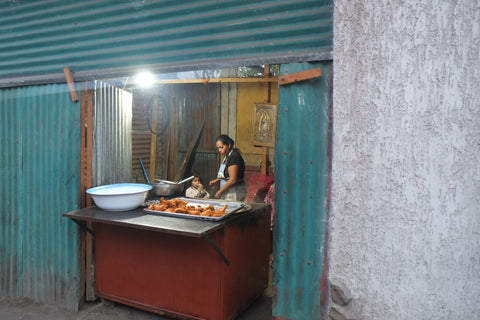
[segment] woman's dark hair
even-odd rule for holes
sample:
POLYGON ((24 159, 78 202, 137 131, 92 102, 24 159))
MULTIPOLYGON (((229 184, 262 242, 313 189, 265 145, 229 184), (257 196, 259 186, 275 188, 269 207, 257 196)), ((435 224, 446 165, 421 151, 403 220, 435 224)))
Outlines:
POLYGON ((221 142, 225 145, 230 145, 233 150, 234 147, 234 140, 229 137, 228 135, 222 134, 215 140, 221 142))

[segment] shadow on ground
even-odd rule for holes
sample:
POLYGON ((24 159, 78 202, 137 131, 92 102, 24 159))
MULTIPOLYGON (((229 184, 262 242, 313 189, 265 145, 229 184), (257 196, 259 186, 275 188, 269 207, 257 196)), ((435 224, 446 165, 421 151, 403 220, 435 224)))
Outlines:
MULTIPOLYGON (((137 320, 166 320, 170 318, 120 304, 107 301, 100 301, 88 303, 81 307, 79 312, 68 311, 56 306, 35 303, 27 299, 12 299, 0 296, 0 319, 3 320, 128 320, 134 319, 137 320)), ((272 312, 272 301, 270 297, 262 296, 238 317, 237 320, 270 320, 272 312)))

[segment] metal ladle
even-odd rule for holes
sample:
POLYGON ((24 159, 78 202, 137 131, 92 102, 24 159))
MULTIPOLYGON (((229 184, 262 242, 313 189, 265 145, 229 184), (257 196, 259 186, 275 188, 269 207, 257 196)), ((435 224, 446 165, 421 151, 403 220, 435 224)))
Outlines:
POLYGON ((194 177, 193 175, 189 177, 178 182, 176 183, 178 184, 182 184, 191 180, 194 179, 195 175, 194 177))

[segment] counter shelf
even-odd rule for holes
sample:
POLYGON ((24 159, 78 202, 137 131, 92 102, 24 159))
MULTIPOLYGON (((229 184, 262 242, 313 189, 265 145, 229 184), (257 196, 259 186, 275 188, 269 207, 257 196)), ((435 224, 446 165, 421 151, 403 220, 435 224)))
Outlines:
POLYGON ((93 207, 64 213, 63 216, 71 219, 84 229, 87 222, 93 222, 95 247, 95 292, 98 297, 117 302, 159 314, 190 319, 233 319, 263 293, 268 283, 270 244, 270 206, 260 203, 249 203, 222 221, 196 220, 149 214, 143 211, 143 207, 130 211, 118 212, 106 211, 93 207))

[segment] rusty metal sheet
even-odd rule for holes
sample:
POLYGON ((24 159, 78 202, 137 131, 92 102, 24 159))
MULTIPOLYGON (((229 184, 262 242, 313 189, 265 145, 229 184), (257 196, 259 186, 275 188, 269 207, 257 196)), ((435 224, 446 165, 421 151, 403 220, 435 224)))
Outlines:
POLYGON ((80 203, 80 107, 71 101, 68 85, 48 85, 0 90, 0 239, 0 292, 9 296, 29 298, 37 302, 61 304, 69 309, 77 309, 80 298, 80 248, 78 229, 75 224, 62 218, 62 212, 77 209, 80 203))
POLYGON ((282 75, 318 68, 322 69, 322 76, 278 87, 279 91, 275 156, 275 197, 274 248, 274 287, 273 312, 274 319, 327 319, 328 295, 325 279, 328 269, 327 255, 328 221, 329 149, 329 124, 331 97, 331 62, 323 63, 299 63, 282 65, 281 70, 282 75))
POLYGON ((333 46, 333 0, 245 0, 223 1, 75 1, 53 0, 49 1, 4 1, 0 6, 0 86, 24 85, 46 81, 64 81, 63 67, 70 67, 76 80, 93 80, 101 74, 115 76, 134 72, 140 68, 155 68, 164 72, 187 70, 211 69, 220 66, 255 65, 301 61, 315 61, 332 58, 333 46))

